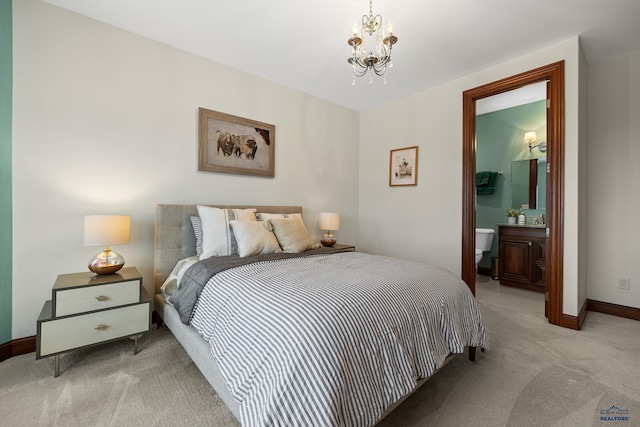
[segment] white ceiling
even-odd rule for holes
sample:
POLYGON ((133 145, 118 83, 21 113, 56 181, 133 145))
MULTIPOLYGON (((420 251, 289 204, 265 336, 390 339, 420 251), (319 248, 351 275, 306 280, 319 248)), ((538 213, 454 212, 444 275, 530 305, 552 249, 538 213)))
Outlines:
POLYGON ((365 0, 46 0, 50 3, 284 85, 359 111, 368 109, 572 37, 579 35, 588 62, 595 62, 617 54, 640 50, 640 0, 375 0, 373 4, 373 14, 381 13, 385 21, 391 21, 399 41, 393 48, 394 66, 388 74, 388 83, 378 76, 370 86, 365 78, 357 79, 356 86, 351 86, 351 68, 346 62, 351 50, 346 42, 353 27, 370 8, 365 0))

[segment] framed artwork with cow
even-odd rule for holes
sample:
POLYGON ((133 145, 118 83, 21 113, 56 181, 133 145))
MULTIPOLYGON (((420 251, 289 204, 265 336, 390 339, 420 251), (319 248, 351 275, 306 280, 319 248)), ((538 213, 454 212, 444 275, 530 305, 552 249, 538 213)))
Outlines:
POLYGON ((274 177, 275 155, 275 126, 268 124, 199 107, 199 143, 198 170, 211 172, 269 177, 274 177))
POLYGON ((390 150, 390 158, 389 181, 390 186, 417 186, 418 160, 418 146, 412 146, 403 148, 390 150))

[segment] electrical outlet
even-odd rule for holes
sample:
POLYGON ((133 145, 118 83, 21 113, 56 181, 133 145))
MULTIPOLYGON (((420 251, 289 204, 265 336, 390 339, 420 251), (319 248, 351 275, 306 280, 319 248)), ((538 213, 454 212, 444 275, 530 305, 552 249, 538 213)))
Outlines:
POLYGON ((630 290, 630 279, 628 278, 619 278, 619 289, 626 290, 630 290))

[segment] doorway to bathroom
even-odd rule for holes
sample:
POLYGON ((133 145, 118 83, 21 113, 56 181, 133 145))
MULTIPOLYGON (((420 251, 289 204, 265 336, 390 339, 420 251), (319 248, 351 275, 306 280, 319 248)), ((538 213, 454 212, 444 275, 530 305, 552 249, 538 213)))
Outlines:
POLYGON ((477 273, 497 279, 499 275, 501 284, 545 293, 545 230, 544 221, 546 214, 546 133, 547 129, 546 118, 547 82, 540 82, 478 100, 476 106, 476 261, 477 273), (519 214, 522 222, 516 221, 519 214))
POLYGON ((476 184, 476 164, 477 157, 476 144, 476 101, 537 83, 546 83, 546 119, 547 129, 546 154, 548 162, 546 201, 546 263, 545 280, 546 284, 545 301, 547 305, 548 321, 553 324, 562 325, 562 295, 563 285, 562 281, 563 263, 562 251, 563 219, 564 137, 564 62, 561 61, 463 92, 463 187, 462 278, 475 294, 475 274, 476 184))

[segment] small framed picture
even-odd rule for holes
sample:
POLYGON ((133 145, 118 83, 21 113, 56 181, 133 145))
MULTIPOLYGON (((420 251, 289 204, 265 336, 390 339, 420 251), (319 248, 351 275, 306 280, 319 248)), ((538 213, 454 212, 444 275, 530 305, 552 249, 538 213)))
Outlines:
POLYGON ((199 139, 198 170, 200 171, 268 177, 274 177, 275 153, 275 126, 260 122, 207 109, 199 108, 199 139))
POLYGON ((417 186, 418 162, 418 146, 396 149, 392 149, 390 152, 390 160, 389 183, 390 186, 417 186))

